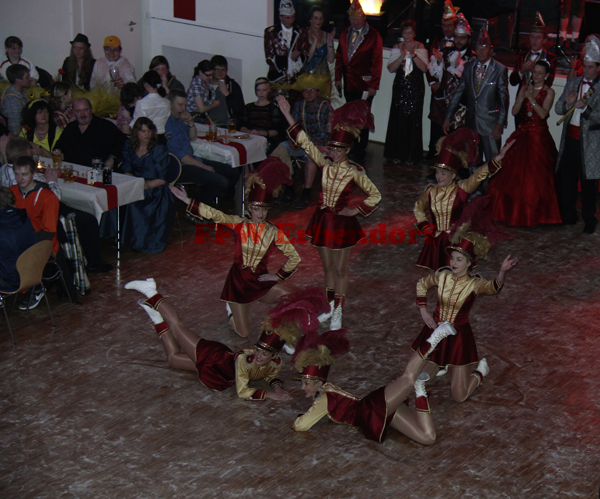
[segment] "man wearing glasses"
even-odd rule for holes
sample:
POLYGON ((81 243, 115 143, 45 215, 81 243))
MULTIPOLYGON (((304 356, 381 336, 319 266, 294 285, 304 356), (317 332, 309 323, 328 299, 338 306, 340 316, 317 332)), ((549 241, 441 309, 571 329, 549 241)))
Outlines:
POLYGON ((105 57, 100 58, 95 63, 91 78, 90 87, 92 90, 96 88, 102 88, 114 95, 118 96, 125 83, 132 82, 136 82, 134 69, 130 62, 124 57, 121 57, 122 48, 120 39, 115 36, 107 36, 104 42, 104 53, 105 57))

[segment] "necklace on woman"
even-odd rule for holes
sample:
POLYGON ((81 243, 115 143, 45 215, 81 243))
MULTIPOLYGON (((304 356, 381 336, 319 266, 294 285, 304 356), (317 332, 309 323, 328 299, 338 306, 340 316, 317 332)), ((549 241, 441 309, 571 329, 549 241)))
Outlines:
MULTIPOLYGON (((544 84, 543 83, 541 87, 533 87, 534 90, 537 90, 537 92, 535 96, 534 95, 534 100, 537 104, 537 98, 544 86, 544 84)), ((527 116, 530 117, 534 116, 533 115, 533 108, 527 112, 527 116)))

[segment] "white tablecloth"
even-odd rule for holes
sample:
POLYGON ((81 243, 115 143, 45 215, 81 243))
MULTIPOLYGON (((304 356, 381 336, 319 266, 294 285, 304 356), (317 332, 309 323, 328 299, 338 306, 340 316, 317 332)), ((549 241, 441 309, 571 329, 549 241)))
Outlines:
MULTIPOLYGON (((205 140, 197 139, 191 142, 194 151, 194 155, 206 159, 228 164, 235 168, 248 164, 262 161, 266 158, 267 138, 251 134, 249 139, 241 140, 234 140, 230 135, 229 139, 234 141, 244 146, 247 158, 245 163, 241 163, 239 153, 234 147, 216 142, 210 142, 205 140)), ((200 124, 196 124, 196 130, 199 135, 205 135, 209 125, 200 124)), ((224 129, 218 129, 220 138, 224 132, 224 129)))
MULTIPOLYGON (((62 179, 58 179, 59 186, 62 196, 61 201, 69 207, 88 213, 92 214, 100 221, 103 213, 109 210, 107 193, 105 189, 92 186, 76 182, 69 183, 65 183, 62 179)), ((117 188, 118 206, 122 206, 137 201, 144 199, 144 179, 139 177, 134 177, 113 172, 112 177, 112 184, 117 188)), ((91 171, 90 167, 72 164, 74 172, 79 172, 81 176, 87 175, 87 171, 91 171)), ((41 163, 45 166, 52 166, 52 159, 40 158, 41 163)))

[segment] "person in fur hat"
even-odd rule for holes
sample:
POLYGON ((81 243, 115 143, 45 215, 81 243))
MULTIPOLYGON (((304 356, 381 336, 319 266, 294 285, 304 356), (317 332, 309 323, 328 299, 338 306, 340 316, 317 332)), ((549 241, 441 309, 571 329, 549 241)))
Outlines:
POLYGON ((187 212, 194 216, 210 219, 233 230, 236 242, 236 250, 235 259, 227 277, 220 299, 226 302, 226 307, 231 326, 242 337, 248 337, 251 331, 250 306, 253 302, 275 303, 290 291, 279 282, 289 279, 295 272, 301 260, 295 248, 289 241, 282 230, 266 221, 273 196, 283 184, 291 185, 291 180, 288 167, 278 158, 269 157, 247 178, 246 189, 249 216, 243 217, 229 215, 189 198, 183 187, 171 187, 172 193, 179 199, 187 204, 187 212), (268 258, 276 249, 280 250, 287 258, 286 262, 275 274, 268 271, 268 258))
POLYGON ((292 142, 301 146, 313 160, 316 165, 322 169, 322 187, 318 205, 309 224, 306 234, 319 252, 324 269, 326 294, 331 305, 331 311, 319 319, 323 321, 331 318, 330 330, 342 328, 342 315, 348 283, 348 274, 347 267, 351 249, 365 235, 356 218, 357 213, 367 217, 377 209, 381 196, 377 188, 367 176, 363 168, 357 164, 348 160, 348 154, 355 138, 359 136, 361 128, 373 127, 373 117, 365 100, 360 100, 349 102, 334 112, 331 125, 331 133, 328 144, 330 155, 324 155, 299 126, 291 114, 289 102, 282 96, 278 96, 279 107, 290 126, 287 132, 292 142), (349 206, 350 197, 355 187, 359 187, 368 197, 353 208, 349 206))
POLYGON ((270 399, 289 402, 292 398, 284 388, 284 382, 277 376, 284 365, 278 354, 286 344, 294 346, 302 332, 310 334, 313 329, 318 327, 317 314, 327 306, 325 299, 317 288, 311 288, 297 292, 287 301, 269 312, 264 322, 261 335, 253 348, 235 352, 222 343, 204 339, 186 327, 173 305, 157 292, 155 279, 130 281, 124 288, 135 290, 145 295, 147 300, 138 300, 138 305, 148 314, 163 345, 169 365, 174 369, 197 372, 199 381, 210 390, 223 391, 235 384, 238 397, 245 400, 261 400, 270 399), (250 382, 265 380, 273 390, 257 389, 250 386, 250 382))
POLYGON ((417 261, 417 266, 436 271, 449 263, 446 249, 449 244, 450 233, 466 206, 470 193, 474 192, 482 182, 499 171, 505 154, 513 144, 514 140, 506 144, 496 157, 476 170, 467 180, 459 180, 458 174, 460 170, 477 162, 479 137, 475 131, 467 128, 460 128, 443 139, 438 145, 440 151, 434 166, 436 183, 428 185, 416 203, 413 212, 416 219, 415 226, 421 234, 428 237, 417 261), (428 209, 431 213, 431 223, 427 217, 428 209))
POLYGON ((299 372, 305 398, 313 398, 313 404, 305 414, 298 416, 293 425, 294 431, 308 431, 319 421, 326 416, 336 423, 350 425, 361 429, 365 437, 376 442, 383 443, 387 435, 387 428, 392 427, 414 440, 425 445, 434 444, 436 437, 436 431, 424 385, 429 379, 429 375, 423 371, 414 383, 416 399, 416 412, 408 409, 408 399, 390 403, 395 397, 387 386, 376 389, 362 399, 327 381, 330 366, 335 362, 333 357, 349 351, 349 343, 345 337, 347 330, 342 329, 322 334, 308 333, 299 339, 296 354, 293 359, 295 367, 299 372))

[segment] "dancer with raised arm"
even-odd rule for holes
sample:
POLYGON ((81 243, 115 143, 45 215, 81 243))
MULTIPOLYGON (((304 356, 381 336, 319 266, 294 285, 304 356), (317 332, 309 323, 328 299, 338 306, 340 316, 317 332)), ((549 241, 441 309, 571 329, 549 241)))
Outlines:
POLYGON ((328 144, 330 155, 324 155, 311 141, 306 134, 298 125, 291 114, 289 102, 282 96, 278 96, 279 107, 290 126, 287 132, 292 141, 304 149, 318 167, 322 169, 321 191, 318 205, 309 224, 306 235, 312 239, 312 245, 317 247, 324 269, 326 294, 331 306, 331 312, 319 318, 323 321, 331 318, 330 329, 334 330, 342 328, 342 315, 348 284, 348 262, 351 248, 365 235, 356 218, 357 213, 367 217, 377 209, 381 196, 377 188, 368 177, 362 167, 348 159, 348 154, 355 138, 359 136, 361 128, 373 128, 373 116, 365 100, 357 100, 346 104, 334 112, 331 124, 331 133, 328 144), (359 187, 368 197, 353 208, 349 206, 350 197, 355 187, 359 187))
POLYGON ((270 157, 261 164, 256 172, 249 176, 246 183, 249 217, 229 215, 189 198, 183 187, 171 187, 172 193, 179 199, 187 204, 187 211, 194 216, 210 219, 233 230, 235 237, 235 259, 227 277, 220 299, 225 302, 231 326, 242 337, 248 337, 251 331, 250 306, 253 302, 275 303, 290 291, 279 283, 286 280, 294 274, 301 260, 293 245, 281 230, 267 221, 267 217, 273 195, 282 184, 292 184, 288 167, 279 159, 270 157), (268 258, 276 249, 280 251, 288 258, 285 264, 274 274, 268 272, 268 258))

